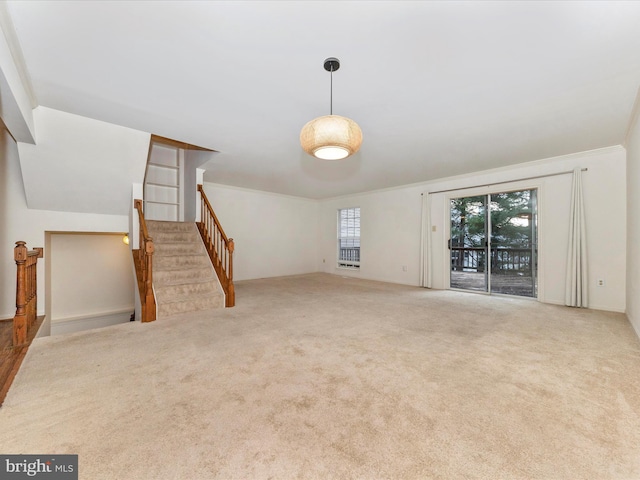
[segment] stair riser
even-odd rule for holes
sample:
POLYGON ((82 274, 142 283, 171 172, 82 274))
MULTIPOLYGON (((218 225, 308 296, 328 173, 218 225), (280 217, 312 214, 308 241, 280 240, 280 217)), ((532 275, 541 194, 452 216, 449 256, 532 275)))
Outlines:
POLYGON ((208 299, 195 302, 191 300, 183 302, 176 302, 164 304, 158 303, 157 310, 157 314, 158 318, 176 314, 218 308, 224 308, 224 297, 220 297, 216 296, 208 299))
POLYGON ((179 285, 171 285, 155 287, 156 296, 163 301, 171 301, 175 298, 186 295, 193 295, 197 294, 208 295, 213 295, 217 293, 217 284, 212 281, 207 282, 179 285))
POLYGON ((196 243, 182 244, 166 243, 168 244, 159 243, 156 241, 154 242, 155 250, 154 255, 159 256, 193 255, 198 255, 204 253, 203 246, 196 243))
POLYGON ((154 285, 161 286, 173 283, 183 283, 187 281, 202 281, 208 279, 214 279, 214 271, 210 268, 191 268, 193 269, 176 270, 154 271, 154 285))
POLYGON ((201 238, 198 233, 188 232, 155 232, 152 236, 154 243, 199 243, 201 238))
POLYGON ((153 265, 154 271, 170 270, 178 268, 184 269, 193 268, 203 268, 211 265, 208 256, 202 255, 190 255, 188 256, 159 256, 153 259, 153 265))
POLYGON ((169 222, 155 221, 147 221, 147 227, 149 232, 163 232, 167 233, 192 232, 197 232, 196 224, 190 223, 169 222))

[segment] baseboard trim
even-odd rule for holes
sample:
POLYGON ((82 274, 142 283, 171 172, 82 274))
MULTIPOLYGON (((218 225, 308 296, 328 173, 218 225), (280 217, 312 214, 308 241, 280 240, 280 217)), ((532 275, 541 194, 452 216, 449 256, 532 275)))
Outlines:
POLYGON ((131 307, 130 309, 91 315, 60 320, 52 320, 51 325, 51 335, 67 334, 90 329, 101 328, 122 323, 129 322, 135 307, 131 307))

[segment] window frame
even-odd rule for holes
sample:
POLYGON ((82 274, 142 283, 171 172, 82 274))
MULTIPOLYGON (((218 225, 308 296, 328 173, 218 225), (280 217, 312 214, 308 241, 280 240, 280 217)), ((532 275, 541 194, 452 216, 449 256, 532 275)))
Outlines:
POLYGON ((360 270, 361 262, 361 207, 347 207, 337 209, 337 218, 336 265, 338 269, 360 270), (351 255, 355 255, 357 259, 342 258, 343 249, 348 249, 352 250, 351 255), (347 212, 346 223, 348 224, 343 226, 343 219, 342 212, 347 212), (353 226, 348 225, 349 218, 353 219, 353 226), (345 243, 349 243, 350 239, 352 244, 343 246, 345 243), (349 212, 353 212, 353 216, 349 217, 349 212), (353 231, 354 235, 348 235, 353 231), (347 235, 342 236, 346 231, 347 235))

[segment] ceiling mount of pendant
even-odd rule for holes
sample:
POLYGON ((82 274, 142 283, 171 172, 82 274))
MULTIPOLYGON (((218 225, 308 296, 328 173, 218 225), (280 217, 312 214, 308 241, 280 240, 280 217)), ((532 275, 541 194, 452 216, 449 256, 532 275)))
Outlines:
POLYGON ((325 60, 324 64, 324 68, 326 71, 333 72, 337 71, 340 67, 340 62, 337 58, 333 57, 330 57, 325 60))

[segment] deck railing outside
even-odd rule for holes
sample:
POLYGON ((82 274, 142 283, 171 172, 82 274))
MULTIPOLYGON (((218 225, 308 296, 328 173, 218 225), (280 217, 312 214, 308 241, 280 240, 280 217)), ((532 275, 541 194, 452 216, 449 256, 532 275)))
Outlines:
POLYGON ((360 247, 340 247, 339 258, 340 261, 359 262, 360 260, 360 247))
MULTIPOLYGON (((532 260, 535 252, 530 248, 517 248, 500 247, 496 248, 491 248, 491 270, 493 274, 505 274, 516 273, 531 274, 532 268, 532 260)), ((484 272, 486 268, 486 249, 483 247, 459 247, 451 246, 451 271, 484 272)))

